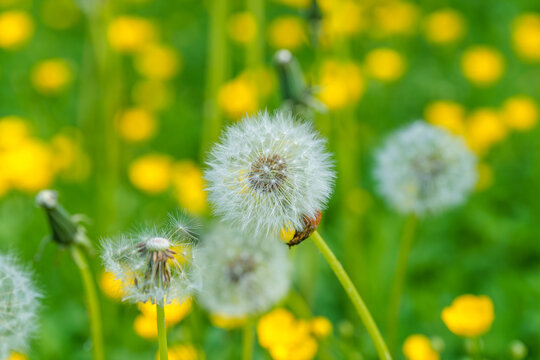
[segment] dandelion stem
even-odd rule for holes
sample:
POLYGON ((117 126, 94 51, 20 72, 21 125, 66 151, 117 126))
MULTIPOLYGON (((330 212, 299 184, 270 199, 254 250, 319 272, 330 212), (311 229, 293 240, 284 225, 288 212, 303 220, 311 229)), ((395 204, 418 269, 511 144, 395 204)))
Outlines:
POLYGON ((392 358, 384 340, 377 326, 366 305, 342 265, 317 231, 315 231, 311 236, 311 238, 332 269, 338 279, 346 292, 358 313, 373 342, 380 359, 385 360, 391 360, 392 358))
POLYGON ((167 337, 166 327, 165 322, 165 314, 164 307, 157 304, 156 305, 157 320, 158 342, 159 348, 160 360, 168 360, 167 337))
POLYGON ((398 256, 398 260, 390 294, 387 323, 387 337, 390 348, 394 354, 396 350, 398 330, 399 309, 405 281, 407 265, 417 225, 417 218, 414 214, 410 214, 406 219, 402 234, 400 241, 400 247, 398 256))
POLYGON ((254 335, 254 330, 252 321, 248 320, 245 325, 243 329, 242 360, 251 360, 253 357, 254 335))
POLYGON ((79 247, 75 245, 70 247, 72 256, 80 271, 85 289, 87 307, 91 330, 91 334, 93 349, 93 356, 94 360, 104 360, 104 354, 102 328, 100 310, 95 283, 87 261, 83 253, 79 247))

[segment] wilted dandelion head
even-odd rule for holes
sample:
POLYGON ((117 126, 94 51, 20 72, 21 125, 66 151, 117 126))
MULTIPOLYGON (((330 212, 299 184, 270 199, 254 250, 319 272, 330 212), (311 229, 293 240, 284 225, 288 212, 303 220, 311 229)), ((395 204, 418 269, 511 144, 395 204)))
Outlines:
POLYGON ((11 351, 24 351, 27 347, 30 338, 37 327, 37 312, 40 304, 39 300, 41 296, 32 281, 30 272, 19 265, 16 260, 12 256, 0 254, 0 359, 7 359, 11 351))
POLYGON ((290 264, 286 248, 276 240, 256 239, 240 231, 235 230, 224 224, 216 224, 202 240, 202 246, 196 249, 194 255, 195 261, 198 265, 196 269, 196 277, 201 283, 201 287, 198 297, 202 305, 211 313, 233 318, 264 312, 285 296, 289 288, 290 264))
POLYGON ((102 257, 106 271, 111 273, 122 282, 123 292, 123 299, 132 302, 145 302, 149 301, 161 305, 177 300, 181 301, 191 294, 194 286, 192 279, 192 256, 194 233, 176 220, 174 229, 168 230, 151 229, 129 236, 122 236, 116 240, 106 239, 102 244, 102 257))
POLYGON ((436 213, 463 203, 467 196, 474 187, 477 179, 476 157, 466 146, 463 139, 453 136, 444 130, 420 121, 417 121, 389 136, 385 143, 376 156, 376 165, 374 173, 377 182, 379 192, 385 197, 389 204, 401 213, 413 213, 419 215, 423 215, 427 213, 436 213))
POLYGON ((226 220, 243 229, 248 229, 258 232, 275 233, 284 226, 302 228, 304 217, 315 218, 318 211, 322 210, 332 190, 334 176, 330 155, 326 150, 325 141, 319 137, 310 124, 295 121, 291 114, 279 113, 271 114, 264 112, 252 117, 246 117, 240 122, 229 127, 225 132, 220 143, 216 145, 211 153, 205 177, 208 183, 209 199, 213 204, 216 212, 226 220))

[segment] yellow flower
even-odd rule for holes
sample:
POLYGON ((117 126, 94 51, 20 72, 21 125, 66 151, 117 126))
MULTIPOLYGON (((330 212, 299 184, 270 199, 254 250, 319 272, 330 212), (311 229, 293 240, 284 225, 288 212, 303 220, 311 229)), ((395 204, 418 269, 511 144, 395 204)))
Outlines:
POLYGON ((135 69, 142 75, 150 79, 159 80, 166 80, 175 76, 178 72, 181 66, 181 59, 179 54, 174 48, 154 43, 143 47, 140 52, 138 52, 135 58, 135 69))
POLYGON ((229 330, 241 327, 247 323, 247 317, 230 317, 225 315, 217 314, 211 314, 210 319, 213 325, 217 327, 229 330))
POLYGON ((526 13, 519 16, 514 20, 512 28, 512 36, 513 48, 518 55, 527 60, 534 61, 540 61, 540 14, 536 13, 526 13))
POLYGON ((293 50, 298 48, 308 41, 305 32, 305 24, 302 19, 294 16, 283 16, 273 20, 269 25, 268 36, 269 45, 277 49, 283 48, 293 50))
POLYGON ((323 43, 330 42, 336 38, 343 36, 356 34, 366 28, 367 22, 364 7, 358 2, 350 0, 335 2, 337 1, 333 1, 326 3, 321 2, 324 14, 322 22, 323 30, 321 34, 323 43))
POLYGON ((443 321, 450 331, 456 335, 473 338, 485 334, 490 328, 494 320, 494 308, 492 300, 486 295, 478 296, 468 294, 457 297, 450 306, 443 309, 441 316, 443 321))
POLYGON ((272 69, 265 67, 257 67, 259 68, 250 69, 243 71, 238 77, 250 83, 256 88, 258 96, 265 97, 271 94, 274 90, 276 86, 276 80, 274 71, 272 69))
POLYGON ((373 20, 378 33, 383 36, 394 35, 407 35, 411 34, 415 31, 419 14, 418 8, 413 3, 398 1, 389 1, 374 8, 373 20))
MULTIPOLYGON (((205 357, 199 357, 198 351, 193 345, 189 344, 185 344, 181 345, 173 345, 168 348, 168 360, 197 360, 205 357)), ((156 354, 156 360, 160 359, 158 351, 156 354)))
POLYGON ((331 322, 326 318, 321 316, 319 316, 314 318, 310 321, 311 331, 314 336, 318 338, 324 338, 331 334, 332 332, 333 327, 331 322))
MULTIPOLYGON (((192 309, 193 301, 191 297, 190 297, 180 303, 176 300, 169 304, 166 304, 164 308, 165 316, 165 320, 166 326, 170 327, 178 323, 186 317, 190 313, 192 309)), ((157 314, 156 311, 156 305, 149 302, 144 303, 138 303, 139 310, 140 310, 143 316, 150 318, 155 319, 157 314)))
POLYGON ((440 356, 437 351, 434 350, 430 340, 426 336, 419 334, 415 334, 408 337, 405 341, 402 349, 405 356, 407 360, 439 360, 440 356))
POLYGON ((428 41, 435 44, 446 44, 454 42, 462 38, 465 32, 465 22, 462 15, 454 9, 442 9, 428 15, 425 19, 423 24, 424 34, 428 41))
POLYGON ((30 137, 30 129, 27 123, 24 119, 17 116, 8 116, 0 118, 0 150, 12 148, 19 145, 30 137))
POLYGON ((503 74, 505 65, 504 64, 504 59, 501 53, 497 50, 487 46, 475 46, 465 51, 461 59, 461 68, 464 75, 472 84, 479 86, 488 86, 499 80, 503 74))
POLYGON ((290 242, 293 238, 296 233, 296 229, 294 227, 290 226, 285 226, 280 229, 280 235, 279 233, 280 240, 281 240, 286 243, 290 242))
POLYGON ((228 82, 221 87, 218 94, 218 103, 220 107, 225 113, 228 116, 233 119, 238 119, 246 114, 251 114, 256 112, 258 108, 258 97, 257 90, 253 83, 244 78, 240 77, 241 78, 234 79, 228 82))
POLYGON ((112 20, 107 29, 107 38, 110 45, 116 51, 124 53, 132 53, 141 50, 148 44, 154 41, 156 37, 156 31, 153 24, 149 21, 140 17, 123 15, 112 20))
POLYGON ((103 271, 100 278, 100 286, 104 294, 110 298, 116 300, 121 300, 123 296, 123 290, 122 292, 123 286, 121 279, 116 279, 114 275, 111 273, 103 271))
POLYGON ((472 113, 468 118, 466 126, 465 138, 470 148, 477 153, 482 154, 486 151, 495 143, 505 138, 507 134, 507 130, 498 112, 487 108, 482 108, 472 113))
POLYGON ((178 201, 182 208, 191 214, 200 215, 206 210, 206 195, 202 170, 194 163, 188 160, 178 162, 173 166, 172 181, 175 188, 178 201))
POLYGON ((12 352, 8 358, 5 360, 26 360, 29 358, 23 354, 15 352, 12 352))
POLYGON ((31 80, 32 84, 37 91, 45 95, 57 94, 63 90, 72 82, 73 76, 71 68, 67 61, 63 59, 49 59, 36 64, 32 70, 31 75, 31 80))
POLYGON ((518 95, 507 99, 503 104, 502 115, 505 123, 509 128, 519 130, 528 130, 534 127, 538 120, 538 108, 536 102, 530 97, 522 95, 518 95))
POLYGON ((71 136, 64 134, 58 134, 52 139, 50 144, 53 157, 53 167, 55 172, 61 172, 61 174, 65 179, 73 181, 80 181, 86 179, 90 171, 90 162, 87 155, 83 151, 76 140, 71 136))
POLYGON ((131 108, 123 111, 117 118, 117 130, 121 137, 128 141, 134 142, 147 140, 151 138, 155 135, 157 126, 155 117, 147 110, 140 108, 131 108))
POLYGON ((465 131, 465 108, 459 103, 452 101, 446 101, 443 100, 430 103, 424 110, 424 116, 427 122, 445 129, 454 134, 463 134, 465 131))
POLYGON ((139 158, 132 163, 129 168, 129 177, 133 185, 138 188, 149 193, 157 193, 162 192, 170 187, 172 172, 172 160, 169 156, 161 154, 149 154, 139 158))
POLYGON ((134 330, 137 335, 148 340, 157 338, 157 319, 154 317, 150 317, 142 315, 138 315, 134 321, 134 330))
POLYGON ((139 106, 149 110, 163 110, 170 106, 174 97, 171 87, 160 81, 148 80, 140 81, 135 84, 132 90, 132 101, 139 106))
POLYGON ((481 191, 485 190, 491 186, 493 184, 494 180, 494 176, 492 168, 487 164, 485 163, 478 163, 477 167, 478 177, 476 188, 477 191, 481 191))
POLYGON ((368 73, 371 77, 384 82, 392 82, 402 77, 406 69, 405 61, 402 55, 393 49, 387 48, 377 48, 368 53, 365 60, 365 66, 368 73))
POLYGON ((344 63, 331 60, 327 60, 322 64, 320 85, 321 89, 320 93, 318 97, 329 109, 333 110, 342 108, 349 104, 357 102, 363 93, 365 88, 364 80, 361 74, 359 66, 353 63, 349 62, 344 63))
POLYGON ((40 11, 44 24, 56 30, 64 30, 69 28, 76 24, 81 17, 81 12, 72 0, 46 0, 42 2, 41 11, 40 11))
POLYGON ((34 24, 32 19, 28 13, 16 10, 6 11, 0 14, 0 48, 11 49, 17 49, 28 42, 33 34, 34 30, 34 24))
POLYGON ((231 16, 228 21, 227 26, 228 34, 231 39, 235 42, 239 44, 247 44, 252 43, 255 39, 257 35, 258 29, 258 25, 254 16, 251 12, 241 12, 231 16))

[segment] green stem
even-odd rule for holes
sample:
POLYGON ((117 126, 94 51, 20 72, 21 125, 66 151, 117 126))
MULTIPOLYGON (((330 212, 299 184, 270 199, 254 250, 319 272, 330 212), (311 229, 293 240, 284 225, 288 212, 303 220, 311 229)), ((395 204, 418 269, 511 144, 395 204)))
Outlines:
POLYGON ((164 307, 157 304, 156 305, 157 320, 158 342, 159 348, 160 360, 168 360, 167 338, 167 334, 165 322, 165 316, 164 307))
POLYGON ((94 360, 104 360, 104 354, 102 328, 98 298, 95 283, 91 272, 85 257, 83 253, 79 247, 74 244, 71 248, 71 253, 74 260, 80 271, 85 290, 87 307, 91 329, 91 336, 93 348, 93 356, 94 360))
POLYGON ((248 320, 244 326, 243 330, 242 351, 242 360, 250 360, 253 358, 254 336, 254 330, 252 321, 248 320))
POLYGON ((380 359, 385 360, 391 360, 392 358, 384 340, 377 326, 366 305, 362 299, 347 273, 345 271, 342 265, 317 231, 315 231, 311 236, 311 238, 332 269, 338 279, 346 292, 358 313, 367 331, 371 338, 380 359))
POLYGON ((246 52, 246 66, 248 69, 252 69, 256 68, 262 64, 264 56, 264 41, 263 36, 265 15, 264 0, 246 0, 246 7, 248 11, 252 13, 256 21, 257 27, 257 35, 255 39, 249 45, 246 52))
POLYGON ((411 214, 406 219, 401 238, 397 264, 395 273, 391 289, 388 312, 387 315, 387 337, 390 348, 395 355, 397 346, 397 342, 399 313, 399 309, 405 281, 408 261, 413 242, 418 221, 416 216, 411 214))

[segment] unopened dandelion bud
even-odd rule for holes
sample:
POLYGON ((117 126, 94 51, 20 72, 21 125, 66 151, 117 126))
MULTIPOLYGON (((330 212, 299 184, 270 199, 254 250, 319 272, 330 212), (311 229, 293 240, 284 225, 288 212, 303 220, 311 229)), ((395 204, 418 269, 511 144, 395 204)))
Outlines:
POLYGON ((526 346, 522 341, 518 340, 515 340, 510 343, 509 347, 509 351, 512 359, 514 360, 518 360, 525 359, 528 353, 528 350, 526 346))
POLYGON ((286 243, 291 247, 300 244, 301 242, 310 237, 317 228, 320 222, 322 215, 321 211, 317 211, 314 217, 310 217, 306 216, 303 217, 303 226, 295 231, 293 238, 286 243))

